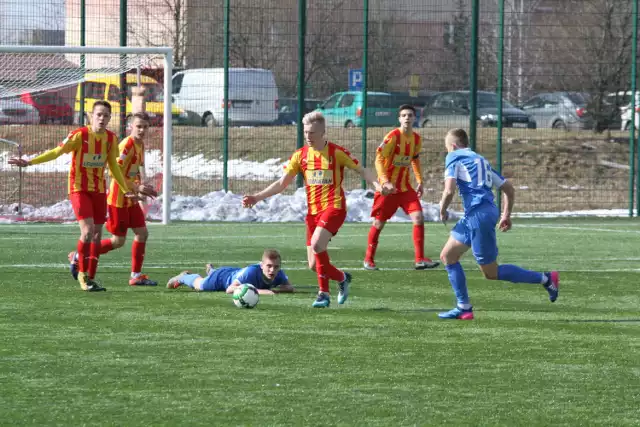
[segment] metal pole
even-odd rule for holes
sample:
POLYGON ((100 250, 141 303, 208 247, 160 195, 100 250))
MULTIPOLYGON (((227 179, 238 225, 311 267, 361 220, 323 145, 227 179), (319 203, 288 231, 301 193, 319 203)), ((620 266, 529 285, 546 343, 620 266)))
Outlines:
POLYGON ((637 61, 637 48, 638 26, 638 0, 633 0, 633 7, 632 17, 633 21, 633 28, 631 72, 631 94, 632 92, 630 109, 631 117, 631 123, 629 132, 629 150, 630 154, 629 163, 630 170, 629 175, 629 217, 633 217, 634 199, 635 157, 635 137, 636 129, 635 117, 636 99, 637 61))
MULTIPOLYGON (((120 75, 120 87, 121 91, 120 102, 120 126, 119 128, 120 138, 124 139, 126 135, 126 129, 127 113, 126 109, 127 101, 127 87, 126 76, 127 70, 125 70, 126 66, 126 55, 122 54, 120 56, 120 66, 123 71, 120 75)), ((120 46, 125 47, 127 44, 127 0, 120 0, 120 46)), ((171 121, 171 116, 167 119, 171 121)))
MULTIPOLYGON (((163 120, 163 168, 162 195, 163 199, 162 224, 169 224, 170 220, 172 195, 172 179, 171 164, 173 147, 172 140, 172 120, 163 120)), ((172 76, 173 58, 172 51, 170 50, 165 54, 164 61, 164 106, 164 117, 172 117, 172 103, 167 100, 171 100, 172 88, 172 76)))
MULTIPOLYGON (((84 126, 85 122, 85 85, 84 81, 86 68, 85 55, 81 53, 80 58, 80 65, 83 79, 80 83, 79 90, 79 100, 78 123, 79 126, 84 126)), ((84 47, 86 44, 86 0, 81 0, 80 5, 80 46, 84 47)))
POLYGON ((478 60, 477 56, 478 48, 478 33, 479 11, 479 0, 472 0, 471 40, 470 65, 470 109, 469 130, 470 148, 475 151, 476 147, 477 108, 477 65, 478 60))
POLYGON ((229 53, 230 33, 229 29, 230 11, 230 0, 225 0, 224 5, 224 42, 223 46, 224 62, 224 82, 223 119, 223 188, 226 193, 228 190, 228 147, 229 109, 230 105, 229 98, 229 53))
MULTIPOLYGON (((362 164, 365 168, 367 164, 367 127, 368 103, 367 99, 368 79, 368 34, 369 30, 368 26, 369 22, 369 0, 364 0, 364 31, 362 69, 363 69, 362 98, 363 105, 362 110, 362 158, 362 164)), ((362 189, 367 189, 367 184, 364 179, 362 181, 362 189)))
MULTIPOLYGON (((503 127, 502 123, 503 109, 503 65, 504 43, 504 0, 500 0, 499 7, 499 29, 498 52, 498 70, 497 86, 498 106, 497 129, 496 154, 496 169, 498 173, 502 173, 502 137, 503 127)), ((498 191, 497 203, 499 211, 501 209, 502 199, 500 196, 500 192, 498 191)))
MULTIPOLYGON (((298 79, 297 83, 298 97, 297 137, 296 142, 296 147, 299 148, 303 147, 304 139, 302 120, 304 113, 304 109, 305 91, 306 87, 305 82, 305 47, 306 25, 306 0, 298 0, 298 17, 299 21, 298 26, 298 79)), ((304 185, 302 175, 299 173, 296 182, 297 188, 301 188, 304 185)))

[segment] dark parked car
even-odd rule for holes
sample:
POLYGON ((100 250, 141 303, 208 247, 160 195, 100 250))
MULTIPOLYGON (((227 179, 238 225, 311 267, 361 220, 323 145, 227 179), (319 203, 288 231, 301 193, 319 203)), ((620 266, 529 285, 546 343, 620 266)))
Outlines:
MULTIPOLYGON (((279 109, 278 118, 276 124, 279 125, 287 125, 296 124, 298 119, 298 98, 281 98, 279 101, 279 109)), ((318 99, 305 99, 303 115, 316 109, 323 101, 318 99)))
MULTIPOLYGON (((454 92, 443 92, 434 96, 432 102, 425 107, 420 122, 420 127, 441 127, 445 128, 464 127, 469 126, 470 102, 470 91, 456 91, 454 92)), ((483 127, 497 127, 498 111, 498 98, 495 93, 481 91, 477 93, 477 119, 483 127)), ((537 127, 535 120, 524 112, 503 100, 502 119, 503 127, 514 127, 534 129, 537 127)))
POLYGON ((541 93, 527 100, 522 106, 522 110, 534 118, 539 128, 549 128, 567 130, 574 130, 591 129, 594 124, 593 116, 587 108, 590 98, 588 94, 577 92, 554 92, 552 93, 541 93))
POLYGON ((21 100, 25 103, 33 106, 39 111, 40 123, 49 123, 72 124, 73 118, 73 109, 64 99, 54 92, 44 92, 35 94, 25 93, 20 96, 21 100))

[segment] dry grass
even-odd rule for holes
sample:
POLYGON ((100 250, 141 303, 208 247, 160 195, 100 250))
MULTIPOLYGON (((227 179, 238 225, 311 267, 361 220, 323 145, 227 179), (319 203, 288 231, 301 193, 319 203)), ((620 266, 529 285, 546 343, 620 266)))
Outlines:
MULTIPOLYGON (((545 130, 505 129, 502 155, 504 175, 511 179, 519 189, 517 207, 518 211, 569 210, 604 208, 626 208, 628 204, 628 190, 629 170, 624 168, 629 162, 628 133, 614 132, 608 140, 604 135, 590 132, 564 132, 545 130)), ((285 159, 296 149, 296 127, 229 128, 229 158, 262 161, 273 158, 285 159)), ((186 157, 201 154, 208 159, 220 159, 223 152, 223 128, 173 127, 175 156, 186 157)), ((446 129, 419 129, 424 140, 422 160, 426 189, 425 200, 435 203, 438 199, 443 174, 445 153, 443 139, 446 129)), ((71 127, 50 125, 52 126, 0 126, 0 137, 18 141, 23 145, 25 153, 35 153, 52 147, 68 133, 71 127)), ((66 198, 66 175, 61 173, 25 175, 24 188, 25 202, 37 205, 49 204, 66 198)), ((222 188, 221 179, 197 180, 176 175, 174 182, 175 194, 202 195, 222 188)), ((329 128, 328 138, 346 147, 357 157, 362 158, 362 129, 329 128)), ((495 164, 497 131, 493 129, 478 129, 477 150, 495 164)), ((3 172, 0 188, 0 205, 17 201, 17 173, 3 172)), ((367 132, 367 164, 371 165, 376 149, 388 129, 370 128, 367 132)), ((263 187, 267 182, 229 179, 229 189, 235 193, 251 192, 263 187)), ((149 150, 162 147, 161 129, 155 128, 151 133, 147 145, 149 150)), ((356 175, 350 173, 345 184, 346 189, 359 188, 361 183, 356 175)))

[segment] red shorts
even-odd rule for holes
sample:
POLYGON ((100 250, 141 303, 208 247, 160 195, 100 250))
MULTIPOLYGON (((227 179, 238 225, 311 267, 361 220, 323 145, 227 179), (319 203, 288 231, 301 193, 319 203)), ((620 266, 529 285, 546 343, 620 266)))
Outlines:
POLYGON ((381 221, 387 221, 394 215, 398 208, 402 208, 406 214, 422 210, 422 208, 416 192, 413 189, 408 191, 395 193, 384 196, 380 193, 376 192, 374 196, 374 201, 371 213, 371 217, 381 221))
POLYGON ((346 218, 346 210, 342 209, 337 209, 329 208, 315 215, 308 214, 305 220, 307 228, 307 240, 306 242, 307 246, 311 246, 311 239, 317 226, 323 228, 335 235, 343 224, 346 218))
POLYGON ((74 192, 69 195, 69 199, 71 203, 75 215, 78 220, 82 220, 92 218, 95 224, 100 225, 104 224, 106 219, 106 193, 88 192, 74 192))
POLYGON ((117 236, 126 236, 128 229, 142 228, 146 227, 145 215, 138 202, 130 207, 124 207, 120 208, 109 205, 108 207, 108 218, 106 227, 109 232, 117 236))

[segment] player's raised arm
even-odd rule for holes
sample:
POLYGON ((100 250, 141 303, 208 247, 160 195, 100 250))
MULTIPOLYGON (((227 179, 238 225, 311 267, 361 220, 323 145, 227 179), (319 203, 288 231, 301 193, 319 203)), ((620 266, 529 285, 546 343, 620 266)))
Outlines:
POLYGON ((243 207, 248 208, 253 207, 257 203, 267 198, 280 193, 285 190, 292 181, 295 176, 290 175, 285 173, 281 178, 271 184, 263 190, 255 194, 251 195, 245 195, 242 201, 243 207))
POLYGON ((19 167, 26 167, 32 165, 48 162, 57 158, 66 153, 76 150, 82 144, 82 136, 80 132, 72 132, 56 147, 41 154, 30 160, 19 158, 13 158, 9 159, 8 163, 19 167))
POLYGON ((243 207, 248 208, 252 207, 257 203, 269 197, 280 193, 285 190, 299 172, 301 172, 300 151, 296 151, 291 157, 285 168, 285 172, 281 178, 271 184, 263 190, 253 195, 245 195, 242 201, 243 207))

